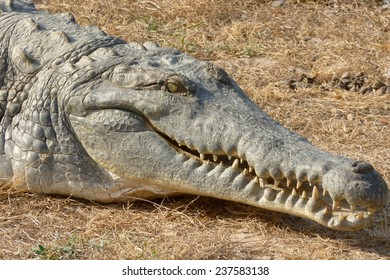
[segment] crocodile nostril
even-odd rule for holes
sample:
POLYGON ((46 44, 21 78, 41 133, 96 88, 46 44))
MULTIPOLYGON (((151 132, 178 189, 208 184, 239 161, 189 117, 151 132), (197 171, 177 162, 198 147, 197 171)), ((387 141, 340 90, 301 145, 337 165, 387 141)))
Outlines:
POLYGON ((371 172, 372 170, 373 172, 373 167, 370 163, 358 161, 356 161, 351 163, 351 167, 353 172, 362 174, 371 172))

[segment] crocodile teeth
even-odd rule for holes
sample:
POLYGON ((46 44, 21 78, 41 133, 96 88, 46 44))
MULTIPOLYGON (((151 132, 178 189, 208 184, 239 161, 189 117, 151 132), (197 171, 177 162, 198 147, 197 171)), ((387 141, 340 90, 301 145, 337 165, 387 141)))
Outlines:
POLYGON ((239 167, 239 160, 237 159, 235 159, 233 163, 232 167, 236 169, 239 167))
MULTIPOLYGON (((292 182, 290 179, 287 179, 287 187, 291 187, 290 186, 292 182)), ((294 189, 295 189, 295 188, 294 187, 294 189)))
POLYGON ((216 162, 218 161, 218 155, 213 155, 213 159, 215 163, 216 162))
POLYGON ((316 186, 313 187, 312 197, 314 200, 318 200, 319 198, 318 187, 316 186))
POLYGON ((244 174, 245 176, 249 174, 248 170, 246 167, 243 172, 243 176, 244 174))
POLYGON ((303 191, 302 194, 302 198, 305 199, 307 197, 306 192, 307 191, 303 191))
POLYGON ((252 173, 254 169, 252 168, 254 167, 249 167, 249 173, 252 173))
POLYGON ((337 210, 340 206, 340 201, 338 201, 334 200, 333 203, 332 208, 333 210, 337 210))
POLYGON ((323 211, 323 214, 326 215, 331 213, 331 211, 329 207, 327 206, 326 206, 323 211))
POLYGON ((365 213, 361 212, 357 214, 356 217, 359 221, 360 220, 364 218, 364 214, 365 213))
POLYGON ((264 188, 266 183, 265 180, 266 179, 260 178, 260 186, 264 188))
POLYGON ((339 216, 339 220, 342 221, 346 220, 347 217, 348 216, 343 213, 342 212, 339 216))
POLYGON ((293 188, 292 191, 292 196, 297 196, 297 193, 296 188, 293 188))
POLYGON ((227 155, 228 159, 231 160, 232 158, 232 156, 231 155, 227 155))
POLYGON ((200 159, 203 160, 204 160, 205 156, 204 154, 200 153, 200 159))
POLYGON ((326 196, 327 194, 327 190, 325 189, 323 189, 323 196, 326 196))
POLYGON ((303 184, 303 182, 299 181, 297 181, 297 184, 296 188, 299 189, 303 184))
POLYGON ((279 187, 280 181, 278 180, 274 180, 274 187, 277 188, 279 187))
POLYGON ((259 183, 259 179, 256 175, 254 178, 254 182, 258 184, 259 183))

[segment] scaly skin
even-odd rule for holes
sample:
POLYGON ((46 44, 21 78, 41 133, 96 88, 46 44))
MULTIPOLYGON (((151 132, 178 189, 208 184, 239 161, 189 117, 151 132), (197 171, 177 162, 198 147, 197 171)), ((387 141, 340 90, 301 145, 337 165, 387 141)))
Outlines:
POLYGON ((53 15, 35 10, 34 5, 21 1, 0 1, 0 150, 0 183, 12 182, 17 188, 40 193, 69 195, 102 202, 125 201, 186 193, 209 196, 245 203, 310 219, 328 227, 340 230, 356 230, 370 225, 372 214, 387 202, 388 186, 370 164, 333 155, 315 148, 304 138, 284 128, 258 108, 223 70, 207 62, 198 61, 175 50, 161 48, 150 42, 142 46, 108 36, 96 28, 78 27, 71 15, 53 15))

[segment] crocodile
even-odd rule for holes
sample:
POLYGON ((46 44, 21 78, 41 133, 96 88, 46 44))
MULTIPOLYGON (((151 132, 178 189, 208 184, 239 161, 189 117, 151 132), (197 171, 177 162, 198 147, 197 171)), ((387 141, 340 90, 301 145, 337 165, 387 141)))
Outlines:
POLYGON ((294 215, 336 230, 357 230, 371 226, 375 212, 382 208, 388 201, 388 188, 386 182, 370 163, 340 156, 317 148, 304 137, 285 128, 258 107, 223 69, 207 61, 200 61, 175 49, 161 47, 151 41, 142 44, 128 42, 108 35, 97 27, 85 27, 78 25, 71 13, 54 14, 36 9, 34 2, 27 0, 0 0, 0 184, 7 184, 23 191, 68 196, 106 203, 142 200, 184 194, 213 197, 294 215))

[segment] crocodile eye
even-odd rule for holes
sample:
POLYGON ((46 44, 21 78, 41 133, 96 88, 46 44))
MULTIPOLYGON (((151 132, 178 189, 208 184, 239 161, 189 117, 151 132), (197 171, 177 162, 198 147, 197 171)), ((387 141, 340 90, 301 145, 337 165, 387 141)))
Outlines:
POLYGON ((187 95, 188 93, 188 89, 181 83, 175 79, 168 79, 165 83, 162 89, 170 93, 180 94, 183 96, 187 95))
POLYGON ((173 93, 177 93, 180 87, 180 85, 176 83, 172 82, 168 81, 170 82, 167 82, 166 87, 168 92, 173 93))

